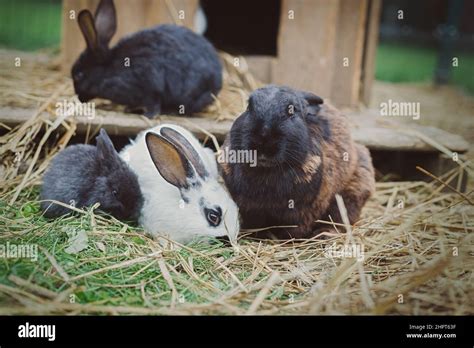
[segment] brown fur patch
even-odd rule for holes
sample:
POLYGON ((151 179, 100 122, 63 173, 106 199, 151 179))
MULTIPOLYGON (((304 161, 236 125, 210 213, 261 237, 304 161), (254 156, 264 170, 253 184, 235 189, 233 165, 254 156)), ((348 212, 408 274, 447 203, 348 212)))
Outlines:
POLYGON ((308 155, 307 159, 302 167, 304 175, 300 177, 296 177, 294 182, 297 183, 309 183, 319 168, 321 163, 321 157, 316 155, 308 155))

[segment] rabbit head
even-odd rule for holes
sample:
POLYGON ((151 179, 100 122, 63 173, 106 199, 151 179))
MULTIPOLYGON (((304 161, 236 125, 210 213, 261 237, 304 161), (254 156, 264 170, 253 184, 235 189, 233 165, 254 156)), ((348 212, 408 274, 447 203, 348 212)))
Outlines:
POLYGON ((88 46, 72 67, 72 76, 75 90, 81 102, 86 102, 95 97, 100 95, 101 89, 99 82, 108 74, 106 67, 112 59, 109 47, 109 43, 116 31, 116 12, 113 0, 101 0, 94 17, 89 10, 82 10, 78 16, 78 21, 79 27, 88 46))
POLYGON ((207 161, 199 156, 203 151, 198 152, 183 134, 186 130, 178 131, 181 127, 166 127, 160 127, 158 132, 147 132, 145 136, 146 145, 153 163, 162 178, 166 181, 162 185, 173 185, 175 194, 160 199, 166 201, 166 207, 161 203, 162 211, 156 211, 157 215, 163 214, 160 218, 160 232, 167 233, 175 240, 186 242, 200 236, 213 237, 227 236, 231 241, 235 241, 240 230, 238 209, 228 193, 212 173, 207 161), (163 209, 168 209, 167 213, 163 209))
POLYGON ((139 212, 143 203, 143 199, 136 175, 132 172, 128 166, 120 157, 116 151, 111 140, 105 130, 101 129, 100 133, 96 140, 96 144, 99 167, 99 171, 89 197, 90 203, 100 202, 100 209, 101 209, 120 219, 126 219, 137 220, 139 212))
POLYGON ((312 107, 322 103, 322 99, 310 93, 298 91, 285 87, 270 85, 254 91, 249 97, 247 110, 239 118, 239 127, 232 127, 232 147, 239 150, 257 150, 257 168, 266 169, 285 165, 295 166, 305 160, 310 144, 311 139, 307 124, 307 116, 313 112, 312 107))

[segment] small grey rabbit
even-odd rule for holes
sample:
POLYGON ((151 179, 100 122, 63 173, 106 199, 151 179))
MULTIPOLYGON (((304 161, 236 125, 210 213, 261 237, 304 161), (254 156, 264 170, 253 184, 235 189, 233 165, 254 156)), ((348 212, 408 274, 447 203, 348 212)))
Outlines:
POLYGON ((100 203, 99 209, 114 216, 119 219, 132 220, 137 220, 141 208, 143 203, 143 199, 136 175, 131 171, 126 163, 121 159, 116 151, 110 138, 105 130, 101 129, 96 139, 96 146, 80 144, 70 146, 63 150, 55 157, 44 175, 40 198, 42 200, 41 207, 46 217, 56 217, 72 212, 67 208, 50 202, 50 200, 56 200, 79 208, 92 206, 96 203, 100 203))
POLYGON ((84 102, 97 97, 108 99, 118 104, 126 105, 129 110, 144 109, 144 115, 150 118, 163 112, 178 114, 192 114, 200 111, 213 102, 213 96, 218 94, 222 86, 222 67, 216 51, 210 42, 203 37, 182 26, 167 24, 137 32, 122 39, 113 47, 109 49, 109 43, 116 31, 116 10, 112 0, 103 0, 99 3, 94 17, 88 10, 82 10, 78 16, 78 23, 87 44, 86 50, 79 56, 72 69, 72 77, 74 81, 74 87, 80 101, 84 102))

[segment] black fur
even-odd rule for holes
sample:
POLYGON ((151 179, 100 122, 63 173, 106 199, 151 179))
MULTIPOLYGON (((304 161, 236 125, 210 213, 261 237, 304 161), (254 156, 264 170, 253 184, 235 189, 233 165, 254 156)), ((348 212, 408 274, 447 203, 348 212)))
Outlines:
MULTIPOLYGON (((311 135, 306 123, 310 122, 315 123, 319 122, 314 113, 318 109, 313 109, 298 91, 285 87, 269 85, 254 91, 250 96, 247 109, 235 122, 231 130, 231 136, 232 146, 238 149, 253 150, 258 150, 259 168, 272 167, 278 165, 290 168, 293 165, 301 163, 305 159, 310 147, 311 135), (294 114, 289 113, 292 107, 294 114)), ((328 128, 324 124, 322 128, 328 128)))
POLYGON ((68 208, 52 203, 48 200, 56 200, 68 204, 74 202, 75 206, 79 208, 91 206, 98 202, 101 210, 120 219, 137 220, 143 201, 142 196, 136 175, 129 169, 127 165, 119 156, 115 150, 105 130, 101 130, 100 134, 97 138, 97 146, 79 144, 70 146, 63 150, 55 157, 44 175, 41 193, 41 200, 47 200, 40 204, 46 217, 56 217, 72 212, 68 208))
POLYGON ((318 97, 309 93, 304 95, 299 91, 284 87, 270 85, 256 90, 250 96, 248 109, 234 122, 227 142, 233 150, 257 150, 257 167, 252 167, 247 164, 227 164, 230 169, 223 175, 227 186, 232 196, 238 205, 243 219, 243 228, 255 228, 279 225, 297 225, 301 222, 298 214, 289 214, 289 205, 294 205, 294 211, 302 211, 312 204, 321 186, 323 163, 308 181, 300 181, 296 179, 307 175, 301 170, 308 155, 322 156, 320 145, 325 138, 330 138, 330 131, 327 121, 318 119, 317 113, 322 100, 318 97), (294 114, 288 114, 288 106, 294 106, 294 114))
MULTIPOLYGON (((105 39, 101 38, 101 31, 97 24, 97 18, 100 12, 114 5, 112 1, 102 0, 97 10, 95 22, 98 37, 97 46, 89 46, 80 56, 72 68, 72 74, 75 90, 82 103, 96 97, 108 99, 118 104, 127 105, 129 109, 144 109, 146 116, 151 117, 162 112, 180 114, 180 105, 184 105, 184 113, 189 115, 200 111, 213 102, 212 94, 217 96, 222 86, 222 67, 214 47, 203 37, 182 26, 172 25, 161 25, 151 29, 140 31, 122 39, 112 49, 108 48, 107 34, 105 39), (129 59, 130 67, 125 66, 125 58, 129 59)), ((111 16, 108 31, 115 32, 115 11, 108 10, 101 18, 111 16)), ((107 28, 107 24, 100 26, 107 28)))
POLYGON ((222 173, 227 186, 240 211, 243 228, 257 228, 279 226, 284 228, 273 228, 257 233, 257 237, 298 238, 306 238, 314 236, 331 229, 328 225, 316 221, 323 220, 342 223, 335 197, 340 193, 348 212, 348 217, 351 224, 356 222, 365 203, 375 189, 374 171, 368 149, 353 142, 347 118, 329 103, 323 103, 322 99, 311 93, 294 90, 287 87, 267 86, 253 92, 249 99, 249 108, 234 123, 231 130, 224 143, 224 151, 239 149, 244 150, 258 150, 257 167, 240 163, 221 163, 222 173), (295 111, 293 115, 287 113, 288 105, 295 105, 295 111), (263 163, 258 159, 262 156, 267 160, 263 163))

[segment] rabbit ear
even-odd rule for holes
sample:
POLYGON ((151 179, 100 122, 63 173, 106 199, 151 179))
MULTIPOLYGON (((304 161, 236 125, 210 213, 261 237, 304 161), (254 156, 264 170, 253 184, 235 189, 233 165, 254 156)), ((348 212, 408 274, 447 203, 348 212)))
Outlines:
POLYGON ((322 98, 312 93, 308 92, 301 92, 301 93, 303 97, 308 103, 310 105, 316 105, 323 104, 323 102, 324 102, 322 98))
POLYGON ((90 50, 95 51, 98 47, 98 41, 97 34, 92 14, 87 10, 82 10, 78 16, 78 23, 87 45, 90 50))
POLYGON ((96 146, 100 157, 104 160, 110 160, 114 158, 116 156, 118 156, 114 146, 111 140, 106 131, 105 131, 102 127, 99 134, 96 138, 96 146))
POLYGON ((194 171, 190 163, 181 151, 172 143, 160 135, 151 132, 146 134, 146 144, 152 160, 160 174, 166 181, 179 189, 187 189, 189 186, 187 178, 194 178, 194 171))
POLYGON ((199 176, 202 178, 206 178, 209 174, 204 165, 201 158, 195 149, 183 135, 175 130, 169 127, 162 127, 160 131, 161 135, 176 146, 185 156, 191 163, 199 176))
POLYGON ((98 39, 100 45, 104 47, 108 47, 109 42, 115 33, 117 28, 116 21, 116 11, 115 6, 113 0, 101 0, 97 8, 95 15, 95 27, 97 31, 98 39))

